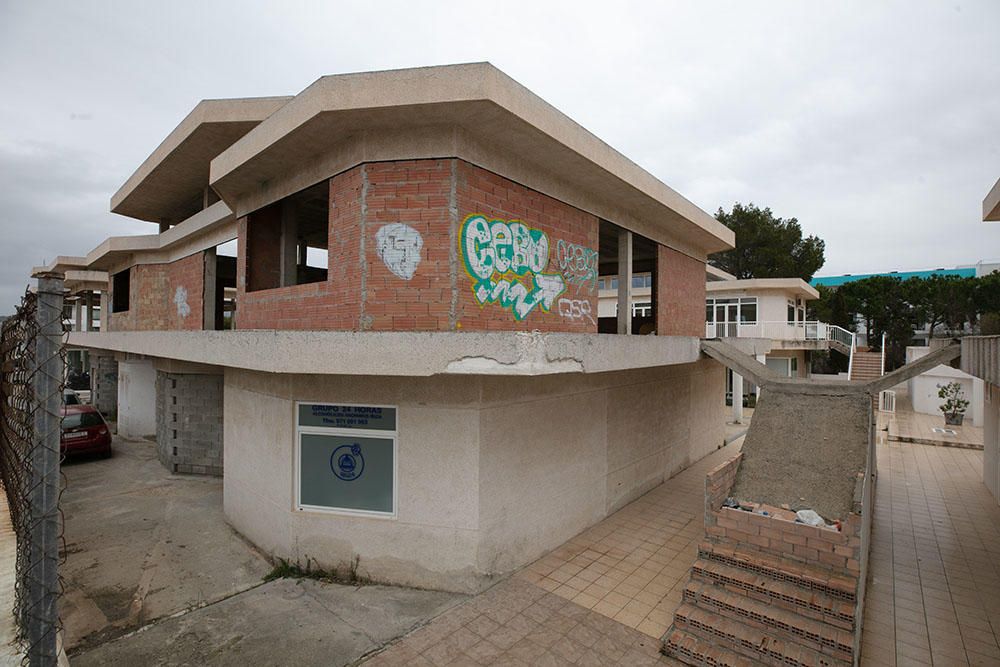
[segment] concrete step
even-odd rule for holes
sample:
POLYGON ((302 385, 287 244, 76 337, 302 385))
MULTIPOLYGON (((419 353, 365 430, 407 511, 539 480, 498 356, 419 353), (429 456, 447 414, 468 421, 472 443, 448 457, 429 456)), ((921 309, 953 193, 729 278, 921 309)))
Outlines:
POLYGON ((784 639, 766 631, 684 602, 676 611, 673 628, 697 637, 707 644, 713 644, 722 649, 742 655, 760 664, 784 667, 845 667, 852 665, 850 661, 823 654, 797 642, 784 639))
POLYGON ((834 599, 851 603, 855 603, 856 579, 842 575, 816 565, 808 565, 788 558, 759 551, 749 551, 723 541, 704 541, 699 546, 699 558, 720 563, 752 573, 768 577, 774 580, 793 584, 802 588, 820 593, 834 599))
POLYGON ((853 631, 855 620, 855 608, 853 603, 831 597, 820 592, 722 563, 699 558, 692 567, 692 581, 715 585, 731 592, 741 594, 782 609, 794 612, 810 619, 823 622, 844 630, 853 631))
POLYGON ((754 661, 730 650, 706 641, 700 637, 671 626, 663 638, 663 645, 661 651, 666 656, 675 658, 687 664, 697 667, 753 667, 754 661))
POLYGON ((691 581, 685 588, 683 601, 703 610, 709 611, 763 631, 790 642, 794 642, 823 654, 845 661, 851 661, 853 653, 853 636, 851 632, 805 616, 799 613, 760 602, 740 593, 734 593, 713 584, 691 581))

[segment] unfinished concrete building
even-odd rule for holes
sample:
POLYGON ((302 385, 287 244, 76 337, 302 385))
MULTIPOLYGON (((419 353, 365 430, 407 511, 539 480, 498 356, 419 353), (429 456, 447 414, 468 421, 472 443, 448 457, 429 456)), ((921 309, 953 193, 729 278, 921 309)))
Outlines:
POLYGON ((117 362, 119 432, 131 436, 156 436, 161 462, 175 472, 224 474, 224 513, 235 528, 270 555, 334 566, 359 556, 365 574, 386 582, 463 591, 479 590, 631 501, 723 443, 724 366, 703 356, 706 256, 733 246, 730 230, 491 65, 475 64, 323 77, 294 97, 203 101, 183 120, 112 198, 111 211, 153 224, 158 233, 109 240, 85 257, 60 257, 48 270, 105 270, 109 275, 100 332, 73 332, 70 343, 117 362), (632 273, 649 275, 649 317, 656 335, 639 336, 630 312, 632 273), (598 311, 598 276, 617 276, 619 314, 603 324, 598 311))

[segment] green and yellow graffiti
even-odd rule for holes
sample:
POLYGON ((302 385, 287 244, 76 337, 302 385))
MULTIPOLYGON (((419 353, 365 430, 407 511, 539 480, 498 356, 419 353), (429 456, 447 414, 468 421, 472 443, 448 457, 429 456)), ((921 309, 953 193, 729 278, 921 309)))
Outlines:
POLYGON ((464 220, 459 240, 459 248, 466 270, 473 282, 472 290, 477 303, 482 306, 488 303, 498 304, 511 310, 516 320, 524 320, 536 307, 548 313, 554 302, 567 288, 561 273, 546 273, 549 257, 549 239, 543 231, 529 227, 519 221, 489 220, 481 214, 471 214, 464 220), (521 277, 531 279, 527 285, 521 281, 521 277))

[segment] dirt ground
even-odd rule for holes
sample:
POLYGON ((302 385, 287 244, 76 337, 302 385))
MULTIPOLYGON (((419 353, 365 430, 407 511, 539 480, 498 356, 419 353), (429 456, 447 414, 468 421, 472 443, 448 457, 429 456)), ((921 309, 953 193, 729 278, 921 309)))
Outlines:
POLYGON ((67 482, 61 501, 64 519, 65 561, 60 569, 66 588, 60 606, 68 652, 99 644, 166 615, 217 601, 258 585, 272 566, 225 523, 222 508, 222 479, 169 474, 158 462, 152 442, 115 439, 112 459, 68 461, 62 466, 67 482))
POLYGON ((793 510, 811 508, 829 521, 845 517, 852 509, 857 473, 865 469, 868 442, 869 398, 865 393, 842 396, 792 394, 771 390, 764 390, 757 404, 752 425, 743 444, 743 457, 737 475, 732 495, 740 500, 766 503, 777 506, 788 504, 793 510))

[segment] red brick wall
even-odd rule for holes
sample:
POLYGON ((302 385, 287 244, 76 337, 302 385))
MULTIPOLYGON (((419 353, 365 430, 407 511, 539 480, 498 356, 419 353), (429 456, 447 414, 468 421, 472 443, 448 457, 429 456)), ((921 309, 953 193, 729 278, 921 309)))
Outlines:
POLYGON ((457 198, 459 215, 458 298, 457 313, 459 328, 469 330, 530 330, 597 333, 597 298, 596 273, 591 281, 583 278, 590 260, 596 262, 596 257, 588 253, 598 251, 598 218, 554 199, 463 161, 458 161, 457 198), (565 284, 565 290, 547 304, 539 303, 520 317, 515 316, 516 307, 494 302, 480 303, 476 296, 477 285, 486 288, 503 280, 516 281, 529 290, 536 288, 535 272, 529 270, 521 275, 494 273, 483 282, 473 276, 465 257, 468 253, 462 248, 462 230, 468 220, 478 213, 488 221, 518 222, 545 235, 548 245, 547 264, 537 273, 557 275, 565 284), (574 283, 572 275, 582 279, 574 283))
POLYGON ((327 281, 255 291, 247 291, 248 234, 246 217, 238 222, 237 301, 235 327, 241 329, 329 330, 350 330, 359 328, 361 277, 359 261, 362 177, 362 165, 330 179, 330 213, 328 275, 327 281))
POLYGON ((657 274, 657 309, 656 318, 658 335, 692 336, 703 337, 705 333, 705 287, 706 275, 705 262, 694 259, 670 248, 660 245, 658 249, 657 274))
POLYGON ((372 163, 365 166, 368 179, 366 229, 366 280, 363 328, 375 330, 398 330, 446 331, 450 329, 451 280, 450 265, 451 252, 449 203, 452 159, 437 159, 372 163))
MULTIPOLYGON (((203 328, 204 253, 199 252, 168 264, 140 264, 131 268, 130 305, 129 310, 111 313, 109 331, 190 330, 199 330, 203 328)), ((111 288, 108 303, 113 303, 113 280, 111 288)))

